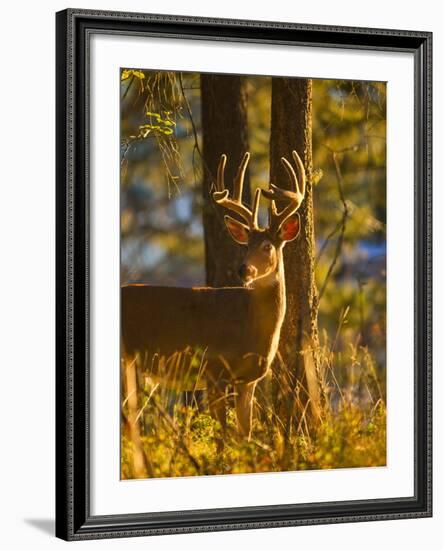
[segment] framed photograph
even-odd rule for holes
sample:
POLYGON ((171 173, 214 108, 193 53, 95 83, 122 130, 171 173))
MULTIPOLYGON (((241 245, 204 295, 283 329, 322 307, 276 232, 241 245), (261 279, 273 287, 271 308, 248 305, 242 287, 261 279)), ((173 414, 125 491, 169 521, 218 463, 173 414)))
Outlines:
POLYGON ((427 517, 432 510, 431 443, 431 32, 322 26, 69 9, 57 14, 57 165, 56 536, 69 540, 427 517))

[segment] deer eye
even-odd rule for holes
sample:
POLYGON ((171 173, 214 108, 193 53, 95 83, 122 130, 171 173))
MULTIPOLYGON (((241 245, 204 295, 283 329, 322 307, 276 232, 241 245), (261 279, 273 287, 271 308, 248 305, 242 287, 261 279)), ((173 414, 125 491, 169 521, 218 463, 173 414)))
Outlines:
POLYGON ((272 244, 268 243, 265 243, 262 248, 264 248, 262 249, 268 252, 270 252, 272 248, 272 244))

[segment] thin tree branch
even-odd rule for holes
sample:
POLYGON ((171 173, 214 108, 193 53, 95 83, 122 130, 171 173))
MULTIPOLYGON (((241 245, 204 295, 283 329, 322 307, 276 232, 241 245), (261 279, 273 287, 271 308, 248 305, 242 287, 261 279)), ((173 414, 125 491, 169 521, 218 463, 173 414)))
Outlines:
MULTIPOLYGON (((199 145, 198 138, 198 134, 196 126, 193 117, 192 111, 188 100, 186 95, 182 77, 182 73, 179 73, 179 82, 180 88, 185 105, 191 123, 194 139, 193 165, 194 168, 194 157, 195 151, 197 151, 203 164, 204 168, 212 177, 212 173, 207 164, 205 160, 202 152, 199 145)), ((194 178, 196 181, 195 168, 194 170, 194 178)))
POLYGON ((332 158, 336 173, 339 196, 342 203, 343 209, 341 220, 333 233, 334 235, 340 227, 340 233, 337 242, 333 258, 329 267, 318 296, 318 301, 320 301, 326 289, 328 283, 336 265, 342 250, 347 219, 349 215, 349 209, 345 198, 343 186, 343 179, 340 165, 338 159, 338 154, 350 149, 355 150, 355 148, 346 148, 348 149, 338 152, 332 151, 332 158))

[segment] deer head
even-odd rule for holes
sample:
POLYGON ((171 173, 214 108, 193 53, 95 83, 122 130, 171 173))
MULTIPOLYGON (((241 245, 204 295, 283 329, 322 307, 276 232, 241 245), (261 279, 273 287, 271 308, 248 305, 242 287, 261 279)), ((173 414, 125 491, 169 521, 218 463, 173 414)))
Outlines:
POLYGON ((292 241, 297 238, 300 230, 300 217, 297 211, 304 198, 306 183, 306 177, 303 164, 297 152, 293 150, 292 154, 295 168, 283 156, 281 161, 288 175, 291 185, 291 190, 286 190, 271 184, 268 190, 256 189, 252 209, 242 203, 242 197, 244 177, 250 157, 249 153, 245 154, 234 179, 232 198, 224 185, 224 173, 227 157, 222 155, 219 164, 217 173, 216 188, 212 195, 217 204, 238 215, 244 221, 241 222, 226 214, 224 218, 225 224, 232 238, 240 244, 247 246, 247 251, 243 262, 239 269, 239 276, 247 286, 276 272, 282 262, 282 250, 286 242, 292 241), (261 194, 270 200, 268 227, 260 228, 258 224, 258 211, 261 194), (287 203, 279 212, 277 206, 277 201, 287 203))

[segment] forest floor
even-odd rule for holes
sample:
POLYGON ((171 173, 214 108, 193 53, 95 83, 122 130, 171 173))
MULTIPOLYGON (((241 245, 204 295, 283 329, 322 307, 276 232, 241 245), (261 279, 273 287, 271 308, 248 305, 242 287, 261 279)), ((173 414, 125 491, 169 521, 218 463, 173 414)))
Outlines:
MULTIPOLYGON (((224 449, 220 450, 221 427, 209 414, 204 401, 193 399, 190 405, 183 405, 183 400, 150 385, 146 378, 139 374, 139 380, 136 415, 137 437, 127 427, 127 422, 122 421, 121 456, 121 479, 143 477, 168 477, 346 468, 384 466, 386 462, 386 418, 384 369, 377 367, 366 347, 351 347, 344 353, 339 354, 323 348, 322 363, 322 405, 320 419, 315 421, 306 411, 293 406, 295 395, 282 386, 289 378, 270 374, 269 379, 259 383, 254 402, 254 418, 251 440, 247 441, 238 436, 232 395, 227 397, 227 429, 224 435, 224 449), (134 457, 137 452, 143 457, 144 467, 137 467, 134 457), (271 395, 277 386, 280 394, 271 395)), ((126 399, 122 407, 123 419, 128 418, 126 399)))

